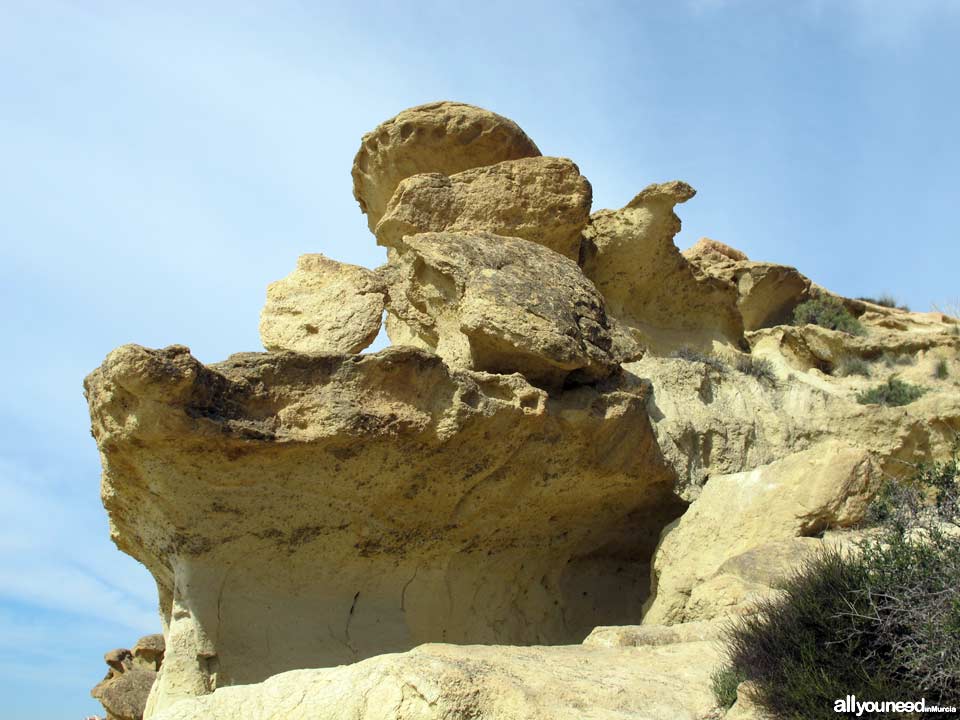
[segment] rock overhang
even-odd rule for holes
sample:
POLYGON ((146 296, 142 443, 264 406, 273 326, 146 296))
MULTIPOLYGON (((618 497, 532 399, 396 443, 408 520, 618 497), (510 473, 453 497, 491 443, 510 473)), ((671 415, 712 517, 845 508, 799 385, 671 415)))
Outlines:
MULTIPOLYGON (((567 598, 586 580, 569 577, 568 564, 599 549, 624 530, 625 517, 648 514, 654 536, 673 497, 673 475, 660 456, 645 410, 644 386, 616 379, 549 392, 531 385, 521 376, 451 369, 432 353, 406 346, 367 355, 274 353, 242 354, 210 366, 201 365, 182 345, 160 350, 124 345, 87 378, 86 390, 104 463, 103 496, 118 544, 152 570, 166 604, 169 675, 185 662, 195 689, 258 680, 288 668, 337 664, 427 641, 549 643, 577 641, 587 625, 567 598), (250 622, 264 622, 264 637, 250 637, 250 622)), ((158 692, 178 697, 160 678, 158 692)))

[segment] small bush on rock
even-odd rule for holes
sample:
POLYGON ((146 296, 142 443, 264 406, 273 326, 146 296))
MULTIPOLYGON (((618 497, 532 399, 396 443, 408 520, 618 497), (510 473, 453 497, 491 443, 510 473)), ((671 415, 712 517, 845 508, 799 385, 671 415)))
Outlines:
POLYGON ((864 297, 858 298, 859 300, 872 303, 881 306, 890 308, 903 310, 909 312, 910 310, 908 305, 899 303, 893 296, 888 293, 882 293, 878 298, 864 297))
POLYGON ((716 357, 688 347, 685 347, 673 352, 672 357, 690 362, 698 362, 706 365, 720 372, 724 372, 727 368, 723 361, 716 357))
POLYGON ((861 404, 876 404, 891 407, 902 406, 912 403, 926 392, 925 388, 904 382, 892 376, 887 382, 858 394, 857 401, 861 404))
POLYGON ((934 370, 934 378, 941 380, 946 379, 949 375, 949 369, 947 361, 944 359, 940 359, 937 363, 934 370))
POLYGON ((814 324, 826 328, 841 331, 853 335, 864 335, 866 331, 859 321, 850 313, 839 299, 825 295, 819 295, 798 305, 794 310, 794 325, 814 324))
POLYGON ((910 354, 902 353, 898 354, 890 352, 885 352, 880 358, 889 369, 895 366, 910 366, 916 364, 916 357, 910 354))
POLYGON ((727 709, 733 706, 737 699, 737 687, 746 679, 742 672, 731 666, 724 666, 715 671, 711 676, 711 688, 716 699, 719 707, 727 709))
POLYGON ((838 373, 840 376, 847 377, 856 375, 869 377, 871 373, 869 363, 860 358, 848 358, 841 363, 838 373))
MULTIPOLYGON (((960 706, 960 584, 960 495, 956 453, 950 462, 922 466, 908 482, 887 482, 869 514, 878 527, 854 552, 825 551, 810 560, 782 586, 782 596, 760 603, 757 614, 735 620, 726 630, 728 662, 725 671, 752 681, 754 702, 774 717, 792 720, 825 720, 838 717, 833 703, 853 693, 859 701, 886 702, 925 700, 929 704, 960 706)), ((893 712, 881 714, 883 718, 917 717, 893 712)), ((927 712, 923 717, 942 717, 927 712)))
POLYGON ((740 372, 756 378, 761 381, 776 382, 776 376, 773 365, 768 359, 762 358, 757 358, 750 355, 742 355, 737 358, 736 365, 736 369, 740 372))

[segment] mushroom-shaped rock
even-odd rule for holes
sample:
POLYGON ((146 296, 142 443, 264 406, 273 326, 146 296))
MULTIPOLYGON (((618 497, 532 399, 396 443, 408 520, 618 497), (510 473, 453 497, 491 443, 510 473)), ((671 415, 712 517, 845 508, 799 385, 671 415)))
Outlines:
POLYGON ((374 230, 399 183, 410 176, 422 173, 441 173, 447 175, 508 160, 539 156, 540 150, 516 123, 493 112, 467 104, 445 101, 427 104, 407 109, 364 136, 352 168, 354 195, 368 219, 369 229, 374 230))
POLYGON ((743 319, 744 328, 749 331, 789 323, 794 309, 810 296, 811 282, 795 268, 771 263, 750 261, 745 254, 719 242, 704 238, 683 253, 700 271, 729 284, 737 290, 738 298, 737 305, 743 319))
POLYGON ((128 345, 114 351, 84 382, 104 469, 102 493, 116 545, 145 564, 158 583, 167 647, 151 703, 157 713, 177 700, 228 685, 257 682, 286 670, 337 665, 427 642, 545 644, 580 642, 594 625, 623 623, 624 598, 642 599, 653 542, 662 527, 677 515, 672 473, 663 462, 649 422, 645 384, 582 386, 548 394, 517 376, 452 370, 437 356, 409 346, 364 355, 275 353, 241 354, 207 368, 180 345, 157 351, 128 345), (626 548, 637 554, 638 572, 623 572, 626 548))
MULTIPOLYGON (((520 372, 534 384, 556 386, 566 381, 590 382, 610 375, 618 366, 611 349, 612 341, 602 297, 574 262, 537 243, 485 233, 426 233, 406 237, 390 277, 388 311, 424 346, 434 350, 452 366, 499 373, 520 372)), ((388 332, 395 331, 397 324, 389 323, 388 332)))
POLYGON ((404 236, 433 231, 486 231, 500 235, 519 237, 545 246, 578 262, 582 233, 589 219, 593 189, 573 162, 565 158, 536 157, 508 161, 447 176, 435 173, 412 176, 400 183, 375 230, 380 245, 399 247, 404 236))
POLYGON ((585 239, 581 260, 584 272, 594 283, 606 299, 608 313, 635 332, 639 340, 658 353, 666 353, 682 347, 709 347, 715 342, 738 345, 743 343, 743 324, 737 306, 737 291, 727 283, 702 273, 682 255, 673 242, 673 238, 680 228, 680 221, 672 208, 694 196, 695 192, 686 182, 672 182, 650 185, 619 211, 603 210, 593 214, 584 235, 585 239))
POLYGON ((265 348, 272 351, 292 351, 305 353, 328 352, 357 353, 369 346, 380 330, 385 301, 383 284, 375 272, 362 267, 338 262, 319 254, 310 254, 299 257, 296 270, 285 278, 270 284, 267 291, 267 302, 261 314, 260 337, 265 348))
POLYGON ((104 659, 109 668, 106 678, 91 690, 91 696, 102 704, 106 712, 106 720, 142 720, 147 699, 157 675, 155 664, 139 662, 135 654, 127 649, 116 649, 105 654, 104 659))

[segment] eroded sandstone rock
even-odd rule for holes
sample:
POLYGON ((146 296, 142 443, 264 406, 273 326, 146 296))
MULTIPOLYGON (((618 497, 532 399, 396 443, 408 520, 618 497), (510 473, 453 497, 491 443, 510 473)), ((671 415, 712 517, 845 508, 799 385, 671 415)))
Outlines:
POLYGON ((702 272, 727 283, 736 289, 738 296, 737 304, 746 330, 750 330, 790 323, 795 307, 810 297, 811 282, 795 268, 771 263, 750 261, 744 254, 719 242, 704 238, 682 254, 702 272))
POLYGON ((105 654, 104 659, 109 668, 107 675, 100 683, 91 690, 91 695, 104 706, 107 720, 142 720, 149 695, 162 662, 164 653, 164 642, 162 634, 142 637, 135 645, 133 651, 126 649, 116 649, 105 654))
POLYGON ((723 626, 721 622, 703 621, 695 621, 670 625, 628 625, 596 627, 583 642, 583 645, 601 647, 636 647, 674 645, 679 643, 715 641, 721 639, 723 626))
POLYGON ((405 654, 380 656, 350 666, 318 670, 301 670, 279 674, 260 684, 221 689, 209 696, 179 703, 157 716, 155 720, 265 720, 282 717, 286 720, 340 720, 347 717, 368 720, 449 720, 472 717, 487 720, 583 720, 587 718, 646 720, 700 720, 716 703, 709 689, 710 671, 721 662, 716 642, 691 642, 677 645, 613 649, 596 647, 538 647, 425 645, 405 654))
POLYGON ((597 621, 622 622, 623 596, 642 598, 642 588, 628 586, 638 574, 617 575, 615 583, 595 580, 630 558, 649 558, 652 536, 678 512, 672 493, 673 476, 660 459, 639 389, 584 386, 547 395, 520 376, 450 370, 437 356, 412 348, 396 348, 369 355, 242 354, 206 368, 181 347, 154 350, 124 345, 86 379, 86 391, 104 467, 103 497, 117 546, 146 564, 157 580, 165 619, 166 655, 151 701, 158 711, 179 699, 233 684, 256 682, 289 669, 334 665, 437 640, 460 643, 577 643, 597 621))
POLYGON ((295 271, 285 278, 270 284, 267 291, 267 302, 261 314, 259 331, 264 347, 272 351, 286 350, 305 353, 328 352, 357 353, 369 346, 375 339, 380 329, 385 302, 385 288, 375 272, 362 267, 334 261, 320 254, 310 254, 299 257, 295 271))
POLYGON ((540 150, 516 123, 493 112, 467 104, 443 101, 422 105, 405 110, 363 136, 360 149, 355 157, 352 171, 354 195, 366 215, 370 230, 374 231, 393 193, 403 179, 422 173, 440 173, 448 175, 509 160, 540 156, 540 150))
POLYGON ((737 305, 737 292, 728 283, 706 275, 683 256, 674 244, 673 238, 680 228, 680 221, 672 209, 695 195, 693 188, 679 181, 648 186, 619 211, 602 210, 593 214, 585 232, 581 263, 584 271, 605 297, 610 314, 635 333, 642 343, 661 354, 683 347, 710 347, 715 343, 738 346, 742 342, 743 324, 737 305))
POLYGON ((388 311, 398 322, 386 326, 393 342, 402 342, 415 335, 418 345, 434 350, 452 366, 501 373, 520 372, 533 383, 551 386, 562 385, 564 381, 587 382, 607 377, 615 371, 618 363, 602 298, 575 263, 534 242, 479 232, 463 233, 427 233, 406 237, 390 280, 388 311), (405 331, 398 337, 398 325, 405 326, 405 331))
POLYGON ((426 232, 453 231, 485 231, 500 235, 518 237, 543 245, 575 261, 579 259, 581 235, 589 219, 593 189, 572 161, 564 158, 535 157, 503 162, 458 173, 449 177, 437 173, 411 176, 400 183, 376 228, 377 242, 388 247, 400 247, 403 236, 426 232))
POLYGON ((869 452, 832 440, 810 449, 748 472, 712 477, 697 499, 680 519, 666 529, 654 557, 655 591, 643 620, 645 624, 665 624, 705 620, 746 607, 757 594, 749 591, 767 589, 780 574, 789 573, 803 555, 803 548, 793 552, 773 542, 815 537, 826 529, 849 527, 860 521, 880 481, 880 471, 869 452), (766 552, 744 555, 766 545, 766 552))

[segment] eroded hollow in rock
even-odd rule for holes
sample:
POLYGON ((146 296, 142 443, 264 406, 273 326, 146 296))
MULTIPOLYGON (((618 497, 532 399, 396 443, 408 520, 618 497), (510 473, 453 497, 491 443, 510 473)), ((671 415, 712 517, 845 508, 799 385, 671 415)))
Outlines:
POLYGON ((578 642, 596 625, 638 620, 647 562, 661 527, 678 512, 673 473, 664 462, 646 414, 644 388, 617 381, 547 393, 519 376, 450 369, 438 356, 411 347, 393 348, 367 355, 270 353, 240 355, 206 368, 180 346, 157 351, 125 345, 86 380, 87 393, 105 468, 103 493, 117 544, 150 568, 167 600, 167 655, 155 691, 164 703, 226 685, 256 682, 288 669, 336 665, 433 641, 473 644, 560 644, 578 642))

